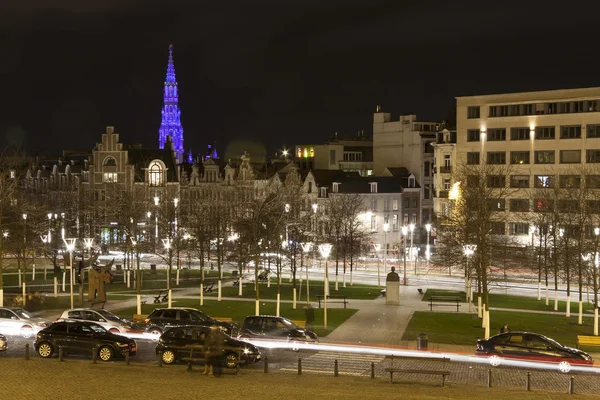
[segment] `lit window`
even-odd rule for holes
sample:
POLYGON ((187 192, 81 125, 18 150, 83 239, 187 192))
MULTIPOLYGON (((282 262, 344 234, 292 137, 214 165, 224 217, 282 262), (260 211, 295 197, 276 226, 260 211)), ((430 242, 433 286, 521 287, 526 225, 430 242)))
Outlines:
POLYGON ((153 161, 150 165, 149 170, 149 185, 152 186, 158 186, 163 185, 164 181, 163 169, 162 165, 158 162, 157 161, 153 161))
POLYGON ((116 183, 118 182, 117 173, 113 172, 109 172, 111 173, 104 173, 103 176, 103 182, 106 183, 116 183))

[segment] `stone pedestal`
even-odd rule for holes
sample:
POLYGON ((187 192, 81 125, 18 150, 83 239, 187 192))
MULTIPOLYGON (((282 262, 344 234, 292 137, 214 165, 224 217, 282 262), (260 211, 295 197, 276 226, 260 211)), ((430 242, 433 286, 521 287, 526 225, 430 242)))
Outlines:
POLYGON ((394 267, 391 268, 392 271, 387 275, 386 280, 386 304, 396 305, 400 305, 400 293, 399 295, 400 287, 400 279, 398 275, 395 271, 394 267))

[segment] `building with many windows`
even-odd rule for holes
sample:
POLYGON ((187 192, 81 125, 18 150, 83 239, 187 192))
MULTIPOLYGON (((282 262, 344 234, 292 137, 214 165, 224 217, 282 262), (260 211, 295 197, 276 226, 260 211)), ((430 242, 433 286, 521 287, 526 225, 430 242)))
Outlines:
MULTIPOLYGON (((495 233, 513 236, 527 244, 531 214, 549 210, 548 200, 544 200, 544 189, 548 194, 552 189, 563 190, 585 188, 600 188, 600 175, 599 171, 600 161, 600 88, 574 89, 457 97, 457 123, 456 162, 468 165, 487 165, 506 166, 509 176, 499 177, 497 181, 491 181, 487 184, 511 188, 509 199, 498 203, 498 212, 507 213, 506 223, 494 227, 495 233)), ((569 212, 570 208, 566 206, 570 199, 557 199, 560 203, 558 209, 569 212)), ((441 212, 445 206, 442 200, 436 211, 441 212)))

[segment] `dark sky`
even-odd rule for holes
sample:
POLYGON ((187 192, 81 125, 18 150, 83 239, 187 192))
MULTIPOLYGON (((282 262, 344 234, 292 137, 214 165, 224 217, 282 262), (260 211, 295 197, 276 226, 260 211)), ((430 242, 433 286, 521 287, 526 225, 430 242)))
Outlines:
POLYGON ((402 113, 415 112, 421 120, 444 120, 458 95, 464 95, 593 86, 600 86, 599 50, 600 24, 595 1, 554 2, 533 0, 510 1, 314 0, 241 1, 41 0, 1 0, 0 9, 0 75, 3 83, 0 99, 0 146, 17 139, 30 154, 57 153, 66 148, 92 148, 107 125, 114 125, 123 142, 142 142, 146 147, 157 146, 163 85, 169 44, 173 43, 186 147, 203 153, 207 143, 216 141, 220 150, 236 139, 252 140, 273 150, 298 143, 322 143, 336 130, 340 136, 354 136, 359 129, 372 135, 372 115, 378 103, 395 117, 402 113))

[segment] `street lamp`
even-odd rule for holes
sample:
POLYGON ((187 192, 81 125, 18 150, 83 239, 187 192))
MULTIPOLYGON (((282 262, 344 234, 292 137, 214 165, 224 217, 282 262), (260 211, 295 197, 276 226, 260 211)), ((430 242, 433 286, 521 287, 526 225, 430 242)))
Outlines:
POLYGON ((406 268, 406 243, 407 239, 406 237, 408 233, 408 227, 404 226, 400 229, 402 230, 403 238, 403 246, 404 250, 403 257, 403 285, 407 285, 406 268))
POLYGON ((327 298, 329 294, 329 290, 327 260, 331 250, 332 245, 328 243, 324 243, 319 245, 319 249, 321 256, 325 258, 325 262, 324 285, 324 328, 327 329, 327 298))
POLYGON ((415 260, 413 254, 413 241, 415 225, 414 224, 410 224, 409 226, 410 236, 410 241, 411 239, 410 246, 410 250, 409 250, 411 262, 414 264, 414 268, 415 276, 417 275, 417 268, 415 260))
POLYGON ((25 284, 26 278, 26 237, 27 223, 26 225, 27 218, 27 214, 23 212, 22 217, 24 222, 23 229, 23 274, 21 274, 21 270, 19 270, 19 286, 22 286, 23 290, 23 304, 25 305, 26 296, 25 295, 26 289, 25 284))
POLYGON ((64 241, 70 256, 69 266, 68 269, 70 269, 70 304, 72 310, 74 308, 73 287, 73 252, 77 238, 63 238, 64 241))
MULTIPOLYGON (((384 271, 387 271, 387 265, 386 267, 387 259, 387 234, 389 227, 389 222, 388 224, 387 222, 383 224, 384 236, 384 271)), ((380 282, 380 273, 378 268, 378 284, 380 288, 380 282)))
POLYGON ((155 250, 158 243, 158 213, 159 197, 154 197, 153 200, 154 200, 155 210, 155 250))
POLYGON ((312 247, 312 242, 302 242, 301 245, 304 253, 307 253, 306 268, 306 294, 307 304, 309 304, 309 283, 308 262, 308 254, 310 251, 312 247))
POLYGON ((8 231, 4 231, 3 230, 2 235, 0 238, 0 306, 3 306, 3 298, 4 294, 3 289, 3 254, 4 252, 2 247, 3 243, 6 239, 8 236, 8 231))
POLYGON ((169 238, 165 238, 167 239, 162 239, 163 244, 168 253, 168 261, 167 280, 168 302, 168 307, 171 308, 172 300, 171 277, 171 261, 172 263, 171 254, 171 239, 169 238))
POLYGON ((465 273, 465 277, 466 283, 465 281, 467 299, 469 306, 469 312, 471 312, 472 294, 472 290, 470 278, 469 262, 470 258, 474 253, 477 247, 478 246, 468 244, 463 246, 464 254, 467 258, 467 264, 465 273))
MULTIPOLYGON (((92 238, 84 238, 84 245, 87 249, 90 264, 89 267, 91 267, 91 262, 92 254, 91 250, 93 243, 94 239, 92 238)), ((80 303, 83 303, 84 282, 84 278, 85 270, 82 269, 80 272, 80 283, 79 281, 80 286, 79 291, 80 303)), ((82 257, 82 262, 84 258, 85 257, 82 257)))
POLYGON ((426 265, 427 271, 429 268, 429 263, 431 254, 430 245, 430 240, 431 224, 427 223, 425 226, 427 234, 427 241, 425 254, 426 260, 426 265))
POLYGON ((378 280, 378 287, 381 287, 380 276, 380 265, 378 252, 381 250, 381 244, 377 243, 378 244, 373 244, 375 251, 377 259, 378 280))

